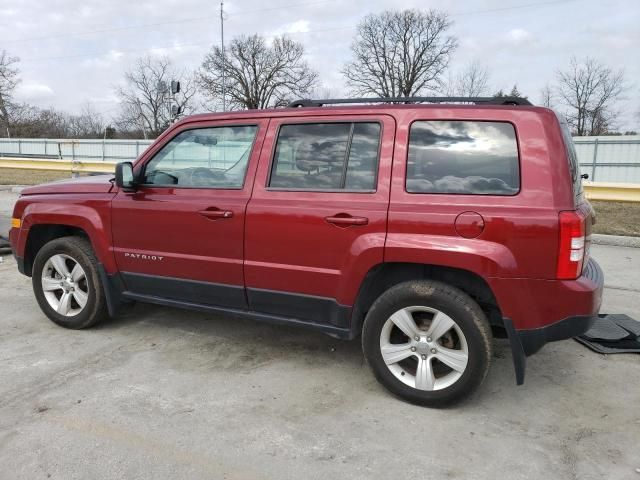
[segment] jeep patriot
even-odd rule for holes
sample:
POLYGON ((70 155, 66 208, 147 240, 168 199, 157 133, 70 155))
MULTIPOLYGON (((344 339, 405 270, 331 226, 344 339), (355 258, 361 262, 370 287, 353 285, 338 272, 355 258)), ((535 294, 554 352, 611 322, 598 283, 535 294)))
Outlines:
POLYGON ((288 108, 193 115, 173 124, 134 162, 118 163, 115 175, 90 176, 26 188, 14 207, 10 239, 20 272, 31 277, 36 300, 47 317, 60 326, 75 329, 88 328, 133 301, 196 309, 315 329, 342 339, 361 338, 364 354, 377 380, 394 394, 412 403, 443 407, 469 396, 485 379, 492 356, 492 336, 509 338, 518 385, 524 381, 526 357, 538 351, 546 342, 569 338, 588 330, 599 312, 603 283, 603 272, 588 253, 594 212, 585 197, 573 143, 566 123, 550 109, 533 106, 523 98, 462 98, 414 97, 395 99, 300 100, 288 108))

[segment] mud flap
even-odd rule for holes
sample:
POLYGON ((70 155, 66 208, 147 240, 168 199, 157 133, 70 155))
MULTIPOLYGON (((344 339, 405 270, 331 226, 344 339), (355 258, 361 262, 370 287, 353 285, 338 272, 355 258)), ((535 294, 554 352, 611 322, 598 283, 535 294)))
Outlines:
POLYGON ((511 320, 508 318, 503 318, 504 326, 510 343, 516 378, 517 385, 522 385, 524 381, 526 366, 526 356, 521 341, 520 337, 516 331, 511 320))
POLYGON ((123 290, 123 286, 114 284, 119 280, 121 281, 118 275, 111 277, 107 274, 102 264, 98 262, 99 275, 103 285, 109 316, 113 318, 122 304, 122 297, 121 293, 123 290))

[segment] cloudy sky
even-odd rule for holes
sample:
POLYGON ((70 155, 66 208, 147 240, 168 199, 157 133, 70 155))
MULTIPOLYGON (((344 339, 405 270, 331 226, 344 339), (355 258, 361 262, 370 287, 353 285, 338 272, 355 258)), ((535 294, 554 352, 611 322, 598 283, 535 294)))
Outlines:
MULTIPOLYGON (((459 38, 459 47, 452 58, 452 68, 459 68, 471 61, 480 61, 489 71, 492 88, 510 90, 514 84, 534 101, 538 101, 543 84, 553 80, 555 71, 564 66, 572 55, 595 57, 614 69, 624 69, 629 86, 626 101, 621 103, 620 127, 640 129, 640 119, 634 115, 640 108, 640 0, 396 0, 392 2, 366 0, 226 0, 225 38, 257 32, 268 36, 284 32, 304 44, 310 64, 319 71, 324 85, 334 94, 345 94, 339 69, 349 56, 349 48, 357 23, 364 15, 390 8, 436 8, 448 12, 454 22, 451 33, 459 38)), ((137 57, 146 54, 169 56, 178 67, 197 69, 206 51, 220 39, 219 2, 203 0, 0 0, 0 47, 19 57, 22 81, 18 93, 20 99, 43 107, 52 106, 75 113, 88 101, 108 118, 116 114, 118 106, 113 87, 122 81, 123 73, 137 57)))

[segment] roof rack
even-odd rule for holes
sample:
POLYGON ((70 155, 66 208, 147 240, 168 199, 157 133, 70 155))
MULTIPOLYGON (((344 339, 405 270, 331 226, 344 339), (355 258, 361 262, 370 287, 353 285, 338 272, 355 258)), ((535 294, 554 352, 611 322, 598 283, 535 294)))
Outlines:
POLYGON ((507 96, 505 97, 389 97, 365 98, 320 99, 316 100, 308 99, 301 99, 290 102, 287 107, 320 107, 324 105, 341 104, 387 103, 402 103, 406 104, 421 103, 470 103, 484 105, 532 105, 528 99, 519 97, 507 96))

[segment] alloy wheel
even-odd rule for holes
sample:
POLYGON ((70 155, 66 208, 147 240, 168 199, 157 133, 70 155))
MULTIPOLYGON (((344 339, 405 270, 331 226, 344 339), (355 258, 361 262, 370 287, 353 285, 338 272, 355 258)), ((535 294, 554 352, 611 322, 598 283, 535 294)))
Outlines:
POLYGON ((390 316, 383 326, 380 336, 380 349, 384 362, 395 377, 406 385, 420 390, 431 391, 441 390, 454 384, 463 374, 468 364, 468 348, 466 338, 457 323, 445 313, 433 308, 422 306, 413 306, 400 309, 390 316))
POLYGON ((86 306, 89 294, 86 273, 77 260, 65 254, 55 254, 47 260, 42 271, 41 281, 43 293, 50 307, 60 315, 70 317, 79 314, 86 306))

